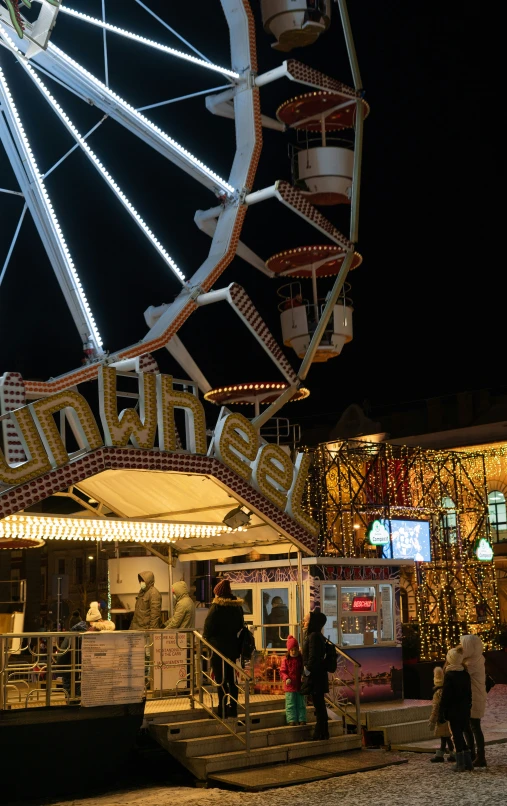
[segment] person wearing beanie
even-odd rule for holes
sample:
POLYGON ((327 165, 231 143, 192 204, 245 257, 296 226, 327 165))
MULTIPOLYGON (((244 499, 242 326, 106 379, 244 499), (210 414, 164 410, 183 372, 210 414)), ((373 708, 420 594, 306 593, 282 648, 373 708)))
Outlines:
POLYGON ((129 629, 134 630, 140 630, 159 629, 161 626, 161 610, 162 598, 160 593, 154 584, 155 580, 153 572, 149 571, 144 571, 138 574, 138 578, 140 585, 140 590, 136 597, 135 611, 129 629))
POLYGON ((460 645, 463 650, 464 665, 470 675, 472 694, 472 703, 469 726, 465 732, 465 736, 474 767, 487 767, 485 755, 485 741, 481 726, 481 718, 484 716, 487 696, 486 685, 485 659, 483 653, 485 648, 479 635, 465 635, 461 637, 460 645), (477 754, 475 750, 475 742, 477 747, 477 754))
POLYGON ((88 631, 115 631, 115 624, 111 621, 103 619, 98 602, 91 602, 89 609, 86 616, 86 621, 88 625, 88 631))
POLYGON ((462 648, 458 647, 449 650, 447 654, 442 692, 440 701, 439 722, 449 721, 451 731, 455 746, 457 763, 453 769, 458 772, 462 772, 466 770, 473 770, 470 752, 466 747, 464 734, 469 724, 472 701, 472 694, 470 677, 463 664, 464 657, 462 648))
MULTIPOLYGON (((243 607, 243 600, 234 596, 228 579, 221 579, 214 588, 214 597, 203 627, 203 638, 229 660, 235 664, 240 655, 241 647, 240 634, 244 626, 243 607)), ((214 679, 218 689, 218 709, 214 712, 222 719, 230 718, 236 724, 237 712, 238 688, 236 684, 234 669, 218 655, 213 653, 211 659, 211 663, 214 679)))
POLYGON ((175 604, 172 617, 166 621, 164 625, 166 629, 193 629, 195 626, 195 605, 189 593, 187 584, 183 581, 173 583, 172 590, 175 604))
POLYGON ((440 703, 444 678, 444 672, 442 668, 437 666, 433 671, 433 679, 434 683, 433 692, 433 706, 429 721, 429 727, 434 731, 434 735, 440 738, 440 747, 429 761, 434 762, 443 762, 445 757, 445 751, 448 750, 448 761, 456 761, 454 753, 454 746, 451 738, 449 722, 439 722, 440 703))
POLYGON ((303 669, 303 660, 297 639, 293 636, 289 635, 286 642, 287 652, 282 661, 280 669, 280 677, 284 683, 286 719, 288 724, 292 726, 306 724, 306 706, 305 697, 300 693, 301 688, 303 669))
POLYGON ((322 630, 327 620, 326 616, 317 608, 316 608, 305 617, 304 624, 306 631, 306 636, 303 646, 304 678, 302 690, 306 694, 311 694, 315 711, 316 723, 312 738, 316 740, 329 739, 328 718, 324 695, 329 692, 328 673, 325 665, 326 645, 322 630))

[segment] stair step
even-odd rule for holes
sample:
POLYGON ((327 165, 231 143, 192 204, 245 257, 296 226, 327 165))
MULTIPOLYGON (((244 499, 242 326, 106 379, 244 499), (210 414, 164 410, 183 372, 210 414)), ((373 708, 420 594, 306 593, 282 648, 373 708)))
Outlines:
MULTIPOLYGON (((228 734, 221 723, 214 719, 208 718, 172 722, 166 721, 150 725, 152 731, 158 734, 166 731, 168 741, 193 738, 199 738, 228 734)), ((286 726, 286 717, 285 710, 275 710, 271 711, 255 712, 251 715, 251 726, 252 730, 280 727, 286 726)), ((311 724, 316 720, 312 709, 307 710, 307 723, 311 724)))
POLYGON ((396 708, 368 710, 364 711, 362 715, 366 717, 366 725, 367 729, 378 729, 390 725, 420 721, 429 719, 432 708, 432 703, 430 702, 426 705, 418 705, 396 708))
MULTIPOLYGON (((210 754, 229 753, 238 750, 240 746, 238 738, 230 733, 223 732, 214 736, 201 736, 173 741, 169 735, 163 744, 170 753, 176 756, 181 760, 210 754)), ((288 744, 309 742, 314 725, 305 726, 291 726, 283 725, 276 727, 251 730, 251 748, 274 747, 288 744)), ((341 723, 337 722, 329 722, 329 734, 334 738, 342 735, 343 731, 341 723)), ((238 725, 238 733, 244 737, 244 727, 238 725)))
POLYGON ((377 726, 375 729, 379 731, 383 731, 386 745, 398 744, 418 740, 424 740, 434 738, 434 734, 433 729, 429 728, 427 719, 411 722, 404 722, 396 724, 377 726))
POLYGON ((318 741, 305 741, 294 744, 284 744, 273 746, 254 748, 249 755, 243 750, 231 752, 224 754, 218 753, 185 759, 185 764, 196 777, 204 780, 210 773, 286 762, 298 758, 327 755, 348 750, 361 748, 361 737, 354 735, 332 737, 328 740, 318 741))

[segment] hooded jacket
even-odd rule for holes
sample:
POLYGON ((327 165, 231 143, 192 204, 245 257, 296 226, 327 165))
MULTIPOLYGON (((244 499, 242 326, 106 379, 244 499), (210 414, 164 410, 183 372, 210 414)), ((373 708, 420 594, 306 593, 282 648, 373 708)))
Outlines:
POLYGON ((472 699, 471 718, 476 719, 480 719, 484 716, 487 696, 486 692, 485 671, 485 660, 483 654, 484 648, 481 638, 477 635, 464 635, 461 639, 461 645, 463 649, 463 662, 470 676, 472 692, 472 699))
POLYGON ((448 722, 459 721, 466 724, 470 718, 470 714, 472 699, 470 676, 464 667, 459 671, 452 670, 445 672, 444 681, 440 702, 439 718, 439 722, 450 721, 448 722))
POLYGON ((239 634, 244 625, 243 608, 242 610, 243 600, 235 597, 228 599, 215 596, 205 621, 203 631, 203 637, 229 660, 236 661, 240 654, 240 643, 239 634))
POLYGON ((160 628, 161 600, 161 594, 154 586, 154 574, 150 571, 143 571, 138 575, 146 584, 146 590, 140 590, 136 598, 136 603, 134 615, 130 627, 131 630, 143 630, 160 628))
POLYGON ((172 617, 165 622, 165 629, 190 629, 195 627, 195 605, 189 594, 187 586, 184 580, 173 584, 173 591, 175 599, 175 605, 172 617))

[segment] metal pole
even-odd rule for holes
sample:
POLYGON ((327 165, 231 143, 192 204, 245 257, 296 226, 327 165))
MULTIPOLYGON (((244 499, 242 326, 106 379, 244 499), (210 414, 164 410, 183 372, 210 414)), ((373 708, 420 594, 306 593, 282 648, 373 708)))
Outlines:
POLYGON ((358 668, 354 663, 354 678, 355 700, 356 727, 356 732, 359 737, 361 734, 361 712, 360 708, 359 685, 359 681, 358 668))
POLYGON ((312 287, 314 306, 315 320, 317 323, 319 319, 318 302, 318 293, 316 275, 316 271, 315 264, 311 263, 312 281, 312 287))
POLYGON ((357 243, 358 237, 359 213, 360 199, 360 188, 362 164, 362 151, 364 124, 364 104, 359 99, 356 105, 355 136, 354 151, 353 173, 351 203, 350 239, 353 243, 357 243))
POLYGON ((57 582, 57 623, 56 630, 60 632, 60 623, 61 601, 61 587, 62 577, 58 575, 57 582))
POLYGON ((258 432, 262 426, 266 422, 272 417, 275 412, 282 408, 285 403, 290 400, 299 387, 299 382, 290 386, 270 405, 257 417, 251 422, 258 432))
POLYGON ((168 601, 168 607, 169 617, 172 618, 174 610, 173 603, 173 596, 172 592, 173 584, 173 559, 172 548, 169 544, 168 551, 168 580, 169 584, 168 601))
POLYGON ((1 272, 0 275, 0 286, 3 280, 18 237, 20 232, 27 209, 27 205, 25 203, 21 214, 13 237, 1 272))
POLYGON ((356 90, 362 90, 362 84, 357 57, 347 7, 346 0, 337 0, 339 8, 342 25, 346 42, 346 44, 351 71, 353 76, 354 86, 356 90))
POLYGON ((304 616, 303 588, 302 567, 302 553, 299 549, 297 552, 297 587, 299 598, 298 615, 299 639, 301 644, 302 634, 302 628, 304 616))
POLYGON ((354 253, 351 249, 346 255, 322 314, 307 351, 302 363, 298 376, 301 381, 305 379, 309 371, 312 362, 330 318, 339 295, 343 287, 353 259, 354 253))
MULTIPOLYGON (((104 62, 104 67, 105 83, 108 88, 109 86, 109 79, 108 62, 107 39, 107 32, 105 27, 103 30, 103 40, 104 62)), ((102 0, 102 19, 105 24, 106 21, 105 4, 105 0, 102 0)))
MULTIPOLYGON (((245 684, 244 688, 245 694, 245 746, 247 754, 250 754, 251 743, 250 730, 250 705, 249 701, 250 689, 249 691, 250 683, 250 678, 245 675, 245 684)), ((239 700, 239 694, 238 697, 239 700)))

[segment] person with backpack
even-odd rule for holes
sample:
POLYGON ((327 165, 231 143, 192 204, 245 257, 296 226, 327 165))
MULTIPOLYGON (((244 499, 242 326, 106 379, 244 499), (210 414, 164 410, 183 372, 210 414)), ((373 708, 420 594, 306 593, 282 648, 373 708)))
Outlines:
POLYGON ((284 683, 286 716, 287 724, 292 726, 299 725, 306 725, 306 703, 305 698, 301 691, 303 668, 303 659, 297 639, 293 636, 289 635, 286 642, 287 650, 287 655, 283 658, 280 670, 280 677, 284 683))
POLYGON ((316 721, 314 732, 311 738, 315 740, 329 740, 328 717, 325 699, 325 695, 329 692, 328 675, 326 660, 327 642, 321 631, 328 620, 318 607, 305 617, 306 636, 303 647, 304 678, 301 692, 305 694, 311 694, 315 711, 316 721))

